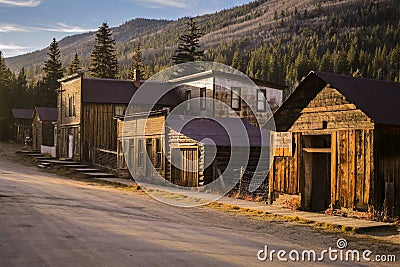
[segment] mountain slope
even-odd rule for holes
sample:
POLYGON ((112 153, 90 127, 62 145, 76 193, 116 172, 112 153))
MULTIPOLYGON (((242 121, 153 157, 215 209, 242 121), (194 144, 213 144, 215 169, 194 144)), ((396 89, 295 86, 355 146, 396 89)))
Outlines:
MULTIPOLYGON (((206 60, 222 62, 241 70, 250 76, 280 83, 294 84, 311 69, 351 74, 357 69, 366 77, 383 79, 400 80, 399 62, 400 58, 400 21, 400 2, 396 0, 279 0, 259 0, 240 6, 214 13, 195 17, 196 22, 204 34, 200 41, 206 52, 206 60)), ((140 39, 146 66, 155 71, 171 64, 170 59, 176 47, 178 36, 185 31, 188 17, 173 21, 140 19, 132 20, 112 30, 117 43, 117 52, 122 74, 129 68, 131 54, 140 39)), ((86 33, 65 38, 59 42, 64 66, 68 66, 74 53, 78 52, 85 67, 89 64, 95 33, 86 33)), ((41 66, 46 58, 46 49, 29 54, 7 59, 7 65, 16 72, 23 66, 28 67, 28 76, 38 76, 41 72, 41 66)))

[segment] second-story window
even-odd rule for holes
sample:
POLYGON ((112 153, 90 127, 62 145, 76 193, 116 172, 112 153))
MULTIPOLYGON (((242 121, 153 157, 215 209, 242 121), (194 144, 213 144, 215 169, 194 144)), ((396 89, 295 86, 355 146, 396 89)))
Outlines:
POLYGON ((241 88, 239 87, 232 87, 231 90, 231 105, 232 109, 236 110, 240 110, 241 108, 241 88))
POLYGON ((206 88, 200 88, 200 110, 206 110, 206 88))
POLYGON ((76 116, 76 110, 75 95, 71 95, 73 96, 66 96, 66 115, 64 116, 68 117, 72 117, 76 116))
POLYGON ((257 111, 266 111, 266 96, 265 98, 266 90, 264 89, 259 89, 261 90, 257 90, 257 111))

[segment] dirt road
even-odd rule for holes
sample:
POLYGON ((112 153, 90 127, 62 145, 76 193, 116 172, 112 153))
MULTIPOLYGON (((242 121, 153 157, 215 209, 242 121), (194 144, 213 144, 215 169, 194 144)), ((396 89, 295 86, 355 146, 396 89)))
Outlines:
MULTIPOLYGON (((0 266, 261 266, 286 264, 277 260, 262 262, 257 259, 257 252, 267 245, 269 249, 299 250, 312 249, 319 251, 331 247, 336 247, 336 239, 343 237, 342 233, 328 234, 322 231, 286 222, 271 222, 225 213, 204 207, 192 208, 177 208, 156 201, 145 194, 130 192, 86 182, 71 180, 40 171, 33 167, 10 162, 2 156, 0 160, 0 266)), ((367 240, 361 241, 346 236, 350 249, 371 249, 375 253, 398 253, 397 246, 371 243, 367 240)), ((309 265, 337 265, 337 262, 308 262, 309 265)), ((305 264, 290 262, 291 266, 305 264)), ((347 265, 353 266, 354 262, 347 265)))

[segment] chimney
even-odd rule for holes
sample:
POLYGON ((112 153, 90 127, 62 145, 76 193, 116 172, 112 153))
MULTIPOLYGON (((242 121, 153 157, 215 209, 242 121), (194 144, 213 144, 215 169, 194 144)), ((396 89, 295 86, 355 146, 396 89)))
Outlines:
POLYGON ((140 70, 138 69, 134 69, 133 72, 133 81, 136 88, 139 88, 140 86, 140 70))

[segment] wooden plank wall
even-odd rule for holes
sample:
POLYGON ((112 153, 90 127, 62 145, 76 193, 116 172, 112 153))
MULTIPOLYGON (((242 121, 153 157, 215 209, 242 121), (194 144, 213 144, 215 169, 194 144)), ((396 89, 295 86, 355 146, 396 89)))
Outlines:
POLYGON ((371 190, 374 174, 374 160, 373 149, 374 137, 373 130, 340 130, 332 133, 331 174, 331 203, 338 208, 342 207, 353 208, 366 211, 371 203, 371 190))
POLYGON ((395 214, 393 215, 400 216, 400 127, 382 126, 378 126, 376 130, 375 137, 375 192, 374 197, 375 209, 384 211, 389 215, 395 214), (394 195, 388 195, 385 189, 387 183, 391 184, 390 187, 394 188, 394 195), (386 212, 384 205, 385 201, 385 197, 387 197, 387 202, 389 206, 386 207, 386 212))
MULTIPOLYGON (((128 152, 134 154, 133 162, 129 163, 135 168, 135 173, 140 176, 144 177, 146 174, 146 161, 147 157, 146 144, 151 141, 151 147, 152 151, 149 151, 150 159, 154 167, 157 160, 157 153, 156 149, 157 139, 159 139, 163 148, 164 136, 163 127, 165 119, 165 113, 157 115, 151 116, 137 116, 125 121, 118 121, 117 129, 118 131, 118 140, 120 141, 129 139, 133 139, 133 151, 128 152), (138 164, 139 160, 138 158, 141 152, 142 154, 142 164, 138 164), (139 141, 140 139, 143 145, 141 151, 139 151, 139 141)), ((162 177, 167 177, 168 167, 166 163, 165 152, 162 148, 161 166, 156 170, 162 177)), ((120 153, 121 146, 118 149, 118 153, 120 153)))
POLYGON ((300 164, 301 144, 301 133, 293 133, 294 144, 296 144, 293 148, 293 156, 276 156, 274 157, 270 171, 270 182, 274 191, 277 192, 292 194, 300 194, 300 164))
POLYGON ((89 151, 93 148, 100 148, 113 151, 117 151, 117 122, 114 118, 116 114, 116 110, 119 110, 121 105, 114 104, 94 103, 84 103, 83 108, 83 117, 82 156, 82 160, 90 160, 89 155, 89 151))

